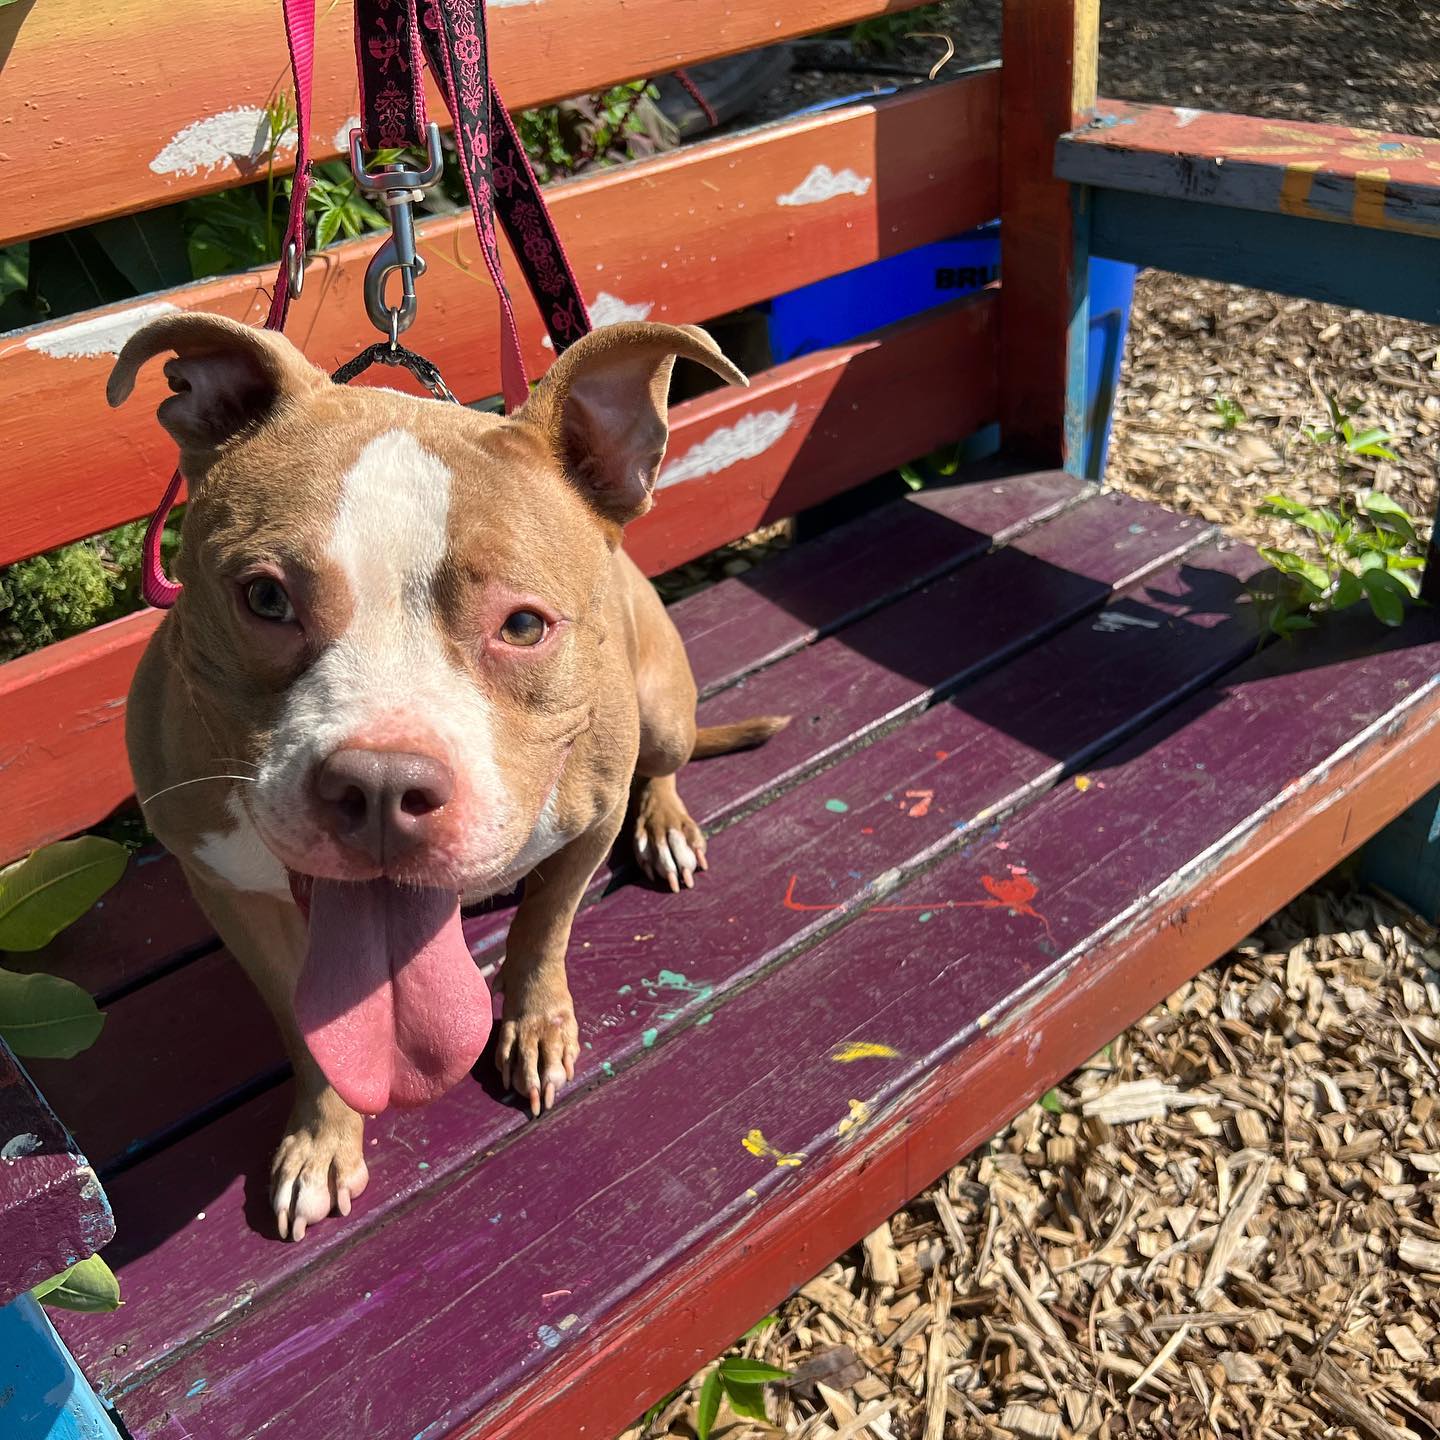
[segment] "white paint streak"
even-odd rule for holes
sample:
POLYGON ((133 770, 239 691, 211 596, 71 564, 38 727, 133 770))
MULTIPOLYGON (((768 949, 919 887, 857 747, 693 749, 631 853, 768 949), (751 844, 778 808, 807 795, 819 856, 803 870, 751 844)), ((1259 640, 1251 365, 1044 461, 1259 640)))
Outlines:
MULTIPOLYGON (((255 163, 266 151, 269 140, 268 120, 264 111, 254 107, 237 107, 197 120, 178 132, 150 163, 150 170, 160 175, 194 175, 227 165, 234 165, 237 159, 255 163)), ((281 140, 281 147, 294 144, 293 134, 288 134, 281 140)))
POLYGON ((1161 622, 1114 611, 1103 611, 1092 626, 1093 631, 1101 633, 1121 633, 1129 628, 1157 629, 1161 622))
POLYGON ((92 358, 104 355, 118 356, 125 342, 148 322, 166 315, 180 313, 178 307, 164 302, 151 302, 39 333, 26 339, 26 348, 57 358, 92 358))
POLYGON ((717 473, 745 460, 758 457, 782 439, 792 424, 798 411, 798 404, 792 404, 783 411, 759 411, 744 416, 732 426, 720 427, 681 457, 664 465, 657 483, 657 489, 717 473))
POLYGON ((358 115, 351 115, 335 133, 333 143, 337 149, 348 155, 350 147, 350 134, 353 129, 360 128, 362 122, 358 115))
POLYGON ((818 164, 810 172, 802 183, 790 192, 779 195, 776 202, 781 205, 797 206, 821 203, 844 195, 865 196, 873 183, 872 177, 862 177, 848 167, 837 173, 824 164, 818 164))
POLYGON ((236 792, 232 790, 226 799, 225 808, 235 826, 234 830, 209 832, 201 836, 194 857, 235 890, 289 898, 291 894, 284 866, 268 849, 236 792))
MULTIPOLYGON (((602 290, 588 306, 593 330, 628 321, 645 321, 654 308, 654 302, 628 302, 602 290)), ((542 342, 546 348, 553 348, 552 342, 547 335, 542 342)))
POLYGON ((1192 123, 1205 112, 1199 109, 1178 106, 1173 108, 1180 128, 1182 128, 1192 123))
POLYGON ((14 1161, 39 1150, 41 1145, 38 1135, 31 1132, 23 1132, 15 1135, 0 1148, 0 1160, 14 1161))

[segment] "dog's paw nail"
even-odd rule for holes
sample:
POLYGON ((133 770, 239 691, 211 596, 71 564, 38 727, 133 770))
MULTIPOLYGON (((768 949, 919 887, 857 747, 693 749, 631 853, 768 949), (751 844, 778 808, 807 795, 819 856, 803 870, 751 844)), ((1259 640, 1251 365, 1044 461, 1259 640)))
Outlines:
POLYGON ((351 1198, 348 1190, 342 1187, 337 1190, 336 1199, 336 1209, 341 1217, 348 1217, 351 1212, 351 1198))
POLYGON ((529 1089, 529 1102, 532 1118, 538 1118, 542 1110, 542 1098, 539 1087, 529 1089))
POLYGON ((303 1240, 307 1228, 307 1224, 303 1215, 297 1215, 290 1238, 294 1243, 298 1243, 303 1240))
POLYGON ((553 1109, 555 1103, 556 1091, 556 1085, 552 1082, 547 1082, 544 1092, 544 1108, 547 1110, 553 1109))

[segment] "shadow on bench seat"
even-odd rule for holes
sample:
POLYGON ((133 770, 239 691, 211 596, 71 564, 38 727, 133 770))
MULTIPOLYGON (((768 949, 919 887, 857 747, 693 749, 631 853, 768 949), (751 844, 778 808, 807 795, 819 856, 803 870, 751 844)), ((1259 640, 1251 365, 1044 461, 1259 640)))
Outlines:
MULTIPOLYGON (((113 1316, 65 1317, 65 1339, 137 1437, 520 1435, 604 1439, 1136 1016, 1336 861, 1423 789, 1440 759, 1440 623, 1419 612, 1397 633, 1340 618, 1295 645, 1258 646, 1245 586, 1260 560, 1200 524, 1050 472, 924 492, 675 606, 705 691, 704 720, 782 707, 796 722, 769 747, 696 765, 686 792, 714 834, 711 871, 678 898, 649 891, 620 869, 599 880, 573 931, 570 968, 584 1046, 576 1083, 555 1112, 534 1123, 503 1095, 489 1066, 426 1110, 385 1114, 368 1128, 369 1187, 353 1212, 286 1246, 271 1233, 265 1171, 289 1098, 278 1042, 235 965, 206 939, 163 857, 139 868, 108 906, 123 926, 99 918, 42 961, 102 988, 102 973, 123 978, 103 1039, 82 1058, 35 1072, 105 1179, 120 1236, 110 1250, 129 1303, 113 1316)), ((466 922, 480 964, 499 962, 504 910, 466 922)))

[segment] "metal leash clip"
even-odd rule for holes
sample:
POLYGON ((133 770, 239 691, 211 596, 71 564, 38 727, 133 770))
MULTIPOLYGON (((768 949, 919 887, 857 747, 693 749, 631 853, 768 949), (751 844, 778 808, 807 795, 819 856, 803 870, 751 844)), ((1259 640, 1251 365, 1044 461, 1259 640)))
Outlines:
POLYGON ((412 325, 417 309, 415 279, 426 271, 426 263, 416 250, 413 205, 442 177, 443 155, 438 124, 431 122, 427 129, 427 165, 420 171, 402 164, 371 171, 365 168, 361 128, 350 130, 350 162, 355 181, 363 192, 387 205, 392 231, 369 261, 364 282, 365 307, 372 323, 396 348, 399 335, 412 325), (385 296, 390 275, 398 270, 402 279, 400 304, 391 307, 385 296))

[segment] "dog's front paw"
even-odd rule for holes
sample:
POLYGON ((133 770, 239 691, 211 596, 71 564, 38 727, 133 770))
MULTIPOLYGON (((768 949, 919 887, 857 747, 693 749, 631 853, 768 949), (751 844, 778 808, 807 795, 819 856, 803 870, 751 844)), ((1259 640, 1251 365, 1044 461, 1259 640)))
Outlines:
POLYGON ((496 1057, 503 1084, 527 1100, 533 1116, 554 1105, 557 1090, 574 1077, 575 1064, 579 1056, 578 1028, 572 1001, 567 989, 541 1003, 538 996, 519 1004, 512 1008, 507 997, 506 1014, 499 1029, 496 1057))
POLYGON ((271 1199, 280 1237, 298 1242, 304 1237, 308 1226, 335 1213, 348 1217, 353 1200, 366 1188, 369 1176, 363 1156, 363 1118, 334 1098, 330 1106, 299 1106, 271 1164, 271 1199))
POLYGON ((705 836, 673 789, 668 794, 651 785, 642 795, 636 810, 633 833, 634 853, 640 868, 654 884, 666 886, 674 894, 682 887, 693 888, 695 871, 707 869, 705 836))

